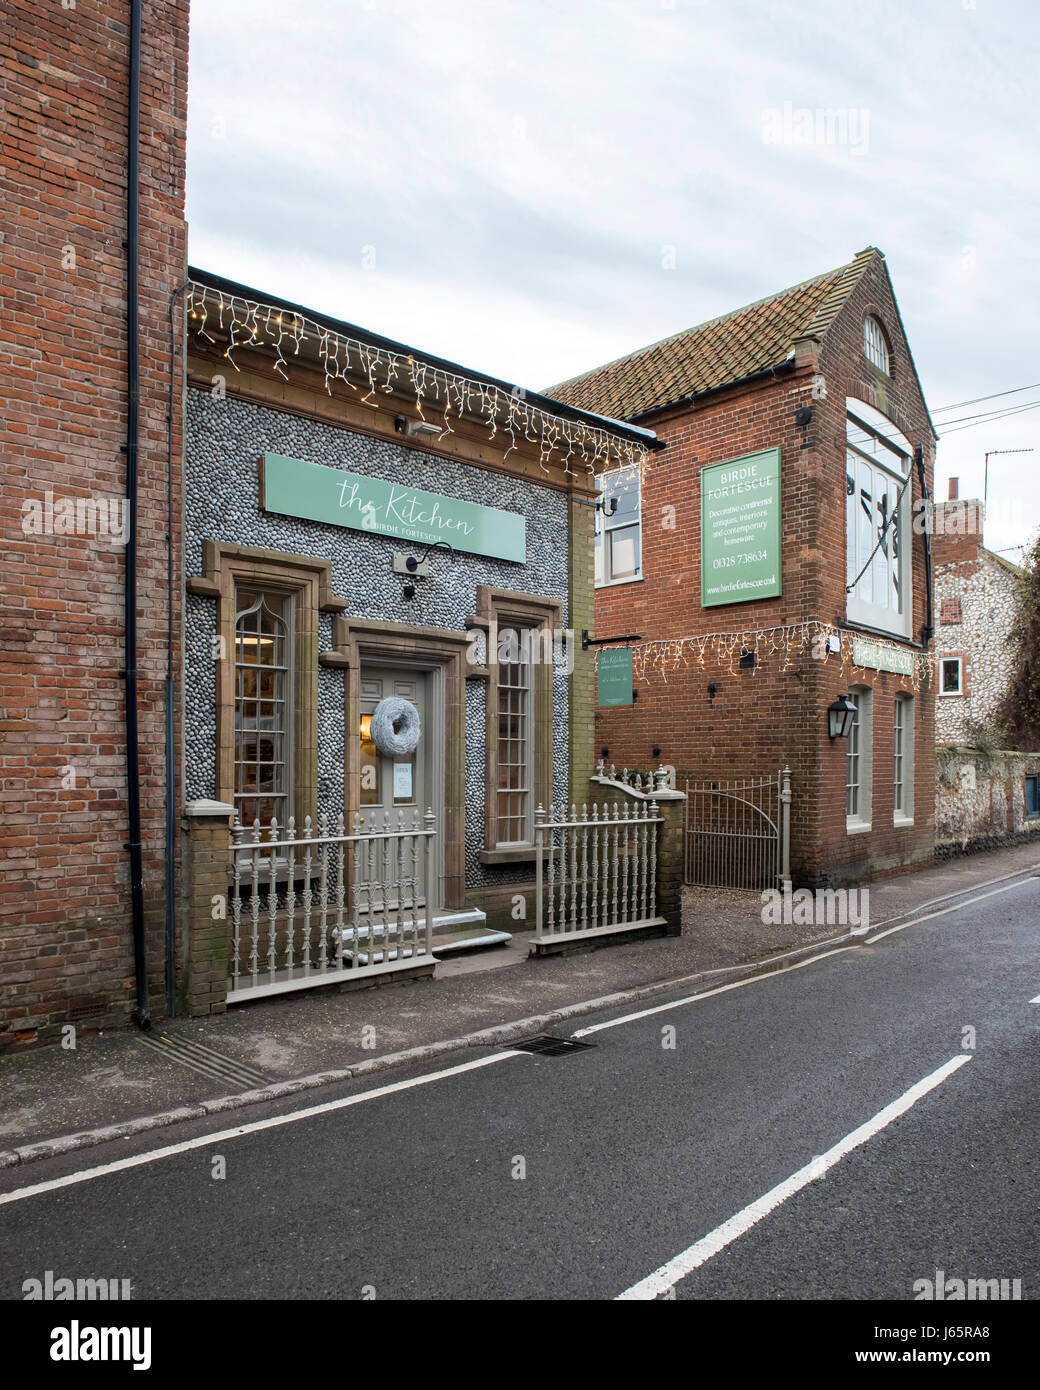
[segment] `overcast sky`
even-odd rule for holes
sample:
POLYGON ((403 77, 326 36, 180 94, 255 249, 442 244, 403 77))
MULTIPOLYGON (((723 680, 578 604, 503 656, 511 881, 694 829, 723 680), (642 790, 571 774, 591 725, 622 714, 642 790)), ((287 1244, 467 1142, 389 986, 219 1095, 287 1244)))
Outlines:
MULTIPOLYGON (((189 99, 188 207, 191 262, 525 386, 542 387, 843 263, 870 243, 884 250, 926 396, 937 422, 1040 399, 1040 388, 950 412, 940 407, 1040 382, 1037 166, 1040 5, 1025 0, 478 0, 192 0, 189 99), (845 113, 844 143, 817 142, 815 112, 845 113)), ((1032 447, 1037 454, 992 459, 987 545, 1000 549, 1026 542, 1040 524, 1040 409, 951 432, 939 445, 936 494, 957 474, 963 495, 981 495, 984 451, 1032 447)))

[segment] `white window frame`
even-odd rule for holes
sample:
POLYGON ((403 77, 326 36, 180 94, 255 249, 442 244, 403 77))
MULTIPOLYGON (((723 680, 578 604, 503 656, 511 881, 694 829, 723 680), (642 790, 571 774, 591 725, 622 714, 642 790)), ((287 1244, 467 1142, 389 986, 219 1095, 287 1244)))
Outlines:
POLYGON ((849 693, 849 698, 856 706, 856 715, 849 735, 846 753, 846 834, 865 833, 871 829, 873 766, 873 693, 869 687, 854 687, 849 693), (855 787, 855 797, 851 794, 855 787))
POLYGON ((891 356, 883 326, 877 316, 869 315, 864 319, 864 353, 870 363, 887 375, 891 375, 891 356))
POLYGON ((1024 822, 1031 822, 1040 819, 1040 781, 1038 781, 1038 774, 1032 773, 1028 773, 1023 775, 1023 818, 1024 822), (1038 810, 1030 815, 1026 801, 1026 784, 1031 781, 1037 782, 1038 798, 1038 810))
POLYGON ((953 698, 964 697, 964 681, 963 658, 959 656, 939 656, 939 675, 937 695, 941 698, 953 698), (956 663, 958 675, 957 690, 944 690, 944 667, 949 663, 956 663))
POLYGON ((595 517, 595 589, 643 581, 643 539, 640 472, 637 466, 629 466, 596 476, 596 485, 602 502, 606 503, 614 492, 628 491, 634 487, 636 499, 636 517, 608 517, 603 506, 597 506, 595 517), (636 574, 614 577, 611 572, 613 532, 632 527, 638 527, 639 556, 636 574))
POLYGON ((915 702, 912 696, 902 694, 895 696, 893 714, 893 825, 908 826, 914 824, 915 744, 915 702))
MULTIPOLYGON (((296 702, 294 653, 296 637, 295 594, 262 583, 238 582, 235 587, 234 648, 232 659, 234 664, 233 719, 233 794, 236 811, 243 801, 270 800, 281 804, 285 812, 277 819, 283 829, 294 812, 295 786, 295 728, 296 702), (239 789, 239 767, 251 765, 239 757, 239 711, 241 702, 238 692, 238 669, 248 670, 251 664, 238 661, 239 625, 242 619, 257 608, 258 603, 268 607, 285 628, 282 639, 285 661, 275 668, 281 673, 284 696, 276 702, 282 706, 281 727, 267 730, 281 737, 284 757, 276 761, 282 770, 283 789, 266 793, 239 789), (280 614, 276 614, 267 601, 276 600, 283 606, 280 614)), ((261 705, 259 694, 249 703, 261 705)), ((258 727, 255 731, 257 738, 264 731, 258 727)), ((270 821, 261 826, 266 831, 270 821)))
POLYGON ((855 398, 846 398, 846 480, 846 585, 857 581, 845 599, 848 620, 905 638, 910 637, 913 612, 911 505, 911 469, 913 446, 892 421, 874 408, 855 398), (885 509, 898 507, 879 547, 879 515, 875 500, 884 490, 885 509), (870 521, 864 522, 864 497, 870 498, 870 521))
POLYGON ((534 647, 540 635, 539 629, 509 622, 498 633, 500 648, 505 634, 512 632, 516 635, 516 661, 503 662, 500 653, 497 658, 499 672, 496 689, 497 782, 495 789, 495 844, 498 849, 515 849, 534 845, 535 743, 537 733, 534 647), (523 836, 518 839, 499 839, 499 827, 502 817, 501 798, 521 797, 523 808, 519 816, 506 819, 522 819, 523 836), (520 756, 516 762, 504 763, 501 758, 502 719, 518 719, 519 734, 516 739, 507 738, 507 742, 520 743, 520 756), (508 788, 501 785, 504 767, 518 768, 524 785, 519 788, 508 788), (523 677, 521 685, 504 685, 501 672, 504 666, 514 667, 523 677), (503 695, 511 707, 514 703, 516 708, 503 709, 503 695))

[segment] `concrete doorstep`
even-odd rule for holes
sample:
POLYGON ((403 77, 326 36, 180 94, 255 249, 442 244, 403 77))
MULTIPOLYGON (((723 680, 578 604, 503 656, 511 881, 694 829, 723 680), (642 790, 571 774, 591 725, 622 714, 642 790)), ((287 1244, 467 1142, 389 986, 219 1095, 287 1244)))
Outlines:
MULTIPOLYGON (((686 889, 683 936, 636 942, 583 955, 526 961, 501 948, 468 957, 465 972, 439 971, 434 981, 354 992, 323 989, 242 1005, 212 1019, 167 1021, 148 1035, 127 1031, 79 1037, 75 1050, 55 1046, 6 1057, 1 1063, 0 1141, 16 1141, 0 1153, 0 1168, 15 1166, 334 1084, 425 1063, 461 1050, 501 1045, 562 1026, 586 1014, 621 1006, 670 991, 687 991, 693 996, 806 962, 826 950, 856 945, 867 934, 862 926, 763 924, 761 895, 724 890, 686 889)), ((1040 870, 1035 844, 968 857, 870 885, 870 931, 955 903, 959 894, 1040 870)))

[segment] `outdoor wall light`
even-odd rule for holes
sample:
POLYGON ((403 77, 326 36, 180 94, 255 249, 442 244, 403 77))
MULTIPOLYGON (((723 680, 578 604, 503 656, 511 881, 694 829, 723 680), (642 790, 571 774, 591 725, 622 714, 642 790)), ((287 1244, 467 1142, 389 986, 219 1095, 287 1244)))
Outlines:
POLYGON ((718 687, 715 682, 710 682, 707 687, 709 703, 713 705, 717 692, 718 687))
POLYGON ((427 421, 417 420, 410 420, 402 416, 396 416, 394 422, 395 430, 409 438, 438 436, 443 432, 442 427, 427 421))
POLYGON ((856 706, 847 695, 841 694, 828 708, 828 731, 831 739, 849 737, 857 712, 856 706))
POLYGON ((420 558, 412 555, 405 556, 398 552, 392 556, 392 566, 394 573, 405 574, 411 577, 403 586, 402 593, 405 600, 413 599, 417 591, 413 578, 429 578, 429 569, 427 558, 433 550, 446 550, 449 554, 453 565, 455 561, 455 550, 447 541, 436 541, 429 545, 420 558))
POLYGON ((655 744, 652 749, 652 758, 657 761, 661 755, 661 747, 655 744))

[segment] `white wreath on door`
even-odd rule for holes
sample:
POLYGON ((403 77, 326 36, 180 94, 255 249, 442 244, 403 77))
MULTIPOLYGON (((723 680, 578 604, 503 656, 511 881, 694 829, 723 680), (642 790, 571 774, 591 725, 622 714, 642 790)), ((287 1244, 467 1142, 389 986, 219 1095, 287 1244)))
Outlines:
POLYGON ((380 752, 392 756, 405 756, 415 751, 421 735, 421 724, 419 711, 413 703, 400 697, 386 697, 377 704, 371 718, 370 735, 372 741, 380 752))

